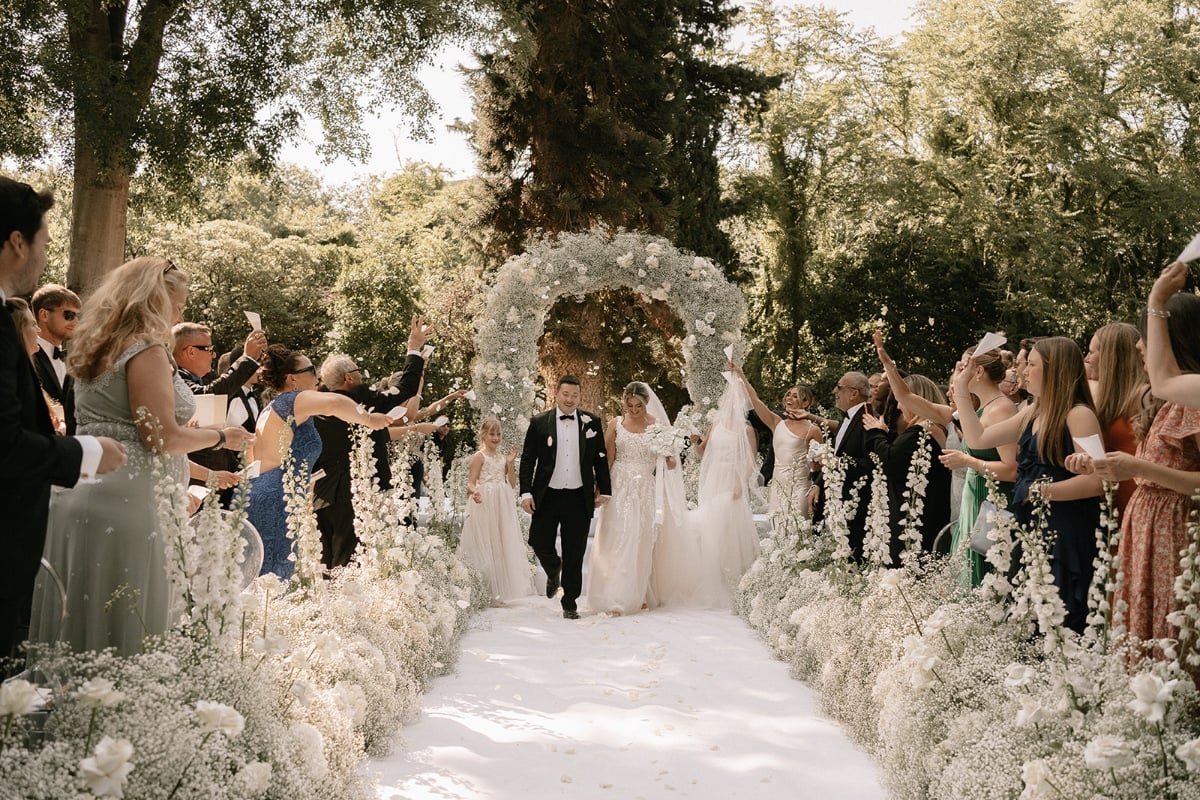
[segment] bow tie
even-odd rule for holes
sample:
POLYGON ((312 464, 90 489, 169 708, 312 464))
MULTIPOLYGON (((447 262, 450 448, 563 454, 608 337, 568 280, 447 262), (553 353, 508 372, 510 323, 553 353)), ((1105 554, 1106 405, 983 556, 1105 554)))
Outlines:
POLYGON ((52 353, 52 358, 56 360, 61 360, 65 359, 66 353, 64 349, 58 347, 54 347, 52 353))
POLYGON ((575 418, 574 415, 568 415, 564 414, 559 416, 560 421, 561 420, 572 420, 572 422, 575 418))

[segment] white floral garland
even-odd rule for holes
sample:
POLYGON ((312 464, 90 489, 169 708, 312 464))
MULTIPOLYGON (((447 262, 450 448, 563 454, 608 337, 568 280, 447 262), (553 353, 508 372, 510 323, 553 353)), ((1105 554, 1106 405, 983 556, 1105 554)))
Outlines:
POLYGON ((697 409, 705 413, 715 407, 724 387, 725 347, 739 344, 745 313, 744 297, 709 259, 675 249, 667 239, 646 234, 600 229, 589 232, 559 235, 555 240, 542 238, 501 266, 487 295, 485 309, 475 323, 477 358, 473 372, 477 408, 502 420, 506 444, 520 440, 534 411, 539 337, 543 334, 547 315, 560 298, 573 295, 580 299, 599 290, 629 287, 644 299, 667 302, 683 322, 687 333, 682 345, 688 391, 697 409))

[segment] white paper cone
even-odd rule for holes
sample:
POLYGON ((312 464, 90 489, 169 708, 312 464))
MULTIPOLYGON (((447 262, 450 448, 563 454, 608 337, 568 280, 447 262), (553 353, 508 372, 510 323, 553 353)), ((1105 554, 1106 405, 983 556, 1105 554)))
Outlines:
POLYGON ((1176 261, 1187 262, 1200 258, 1200 234, 1198 234, 1187 246, 1176 261))
POLYGON ((985 334, 977 345, 974 352, 978 355, 985 353, 1003 346, 1007 341, 1006 337, 996 333, 989 332, 985 334))
POLYGON ((1093 434, 1085 437, 1073 437, 1075 442, 1084 452, 1095 460, 1106 460, 1106 452, 1103 441, 1100 435, 1093 434))
POLYGON ((244 311, 245 316, 251 325, 254 331, 262 331, 261 318, 259 313, 250 311, 244 311))

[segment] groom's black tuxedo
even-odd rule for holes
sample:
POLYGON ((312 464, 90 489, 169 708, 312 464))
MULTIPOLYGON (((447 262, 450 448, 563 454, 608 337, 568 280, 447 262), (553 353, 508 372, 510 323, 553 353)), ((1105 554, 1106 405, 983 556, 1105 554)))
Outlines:
POLYGON ((24 637, 34 585, 44 547, 51 483, 71 487, 78 480, 83 448, 75 438, 55 436, 46 404, 29 358, 8 313, 0 313, 0 521, 0 631, 0 658, 7 657, 24 637))
POLYGON ((558 408, 554 408, 532 418, 524 440, 519 472, 521 494, 533 496, 534 510, 530 531, 530 544, 547 574, 551 588, 561 575, 563 611, 575 611, 577 599, 582 592, 582 567, 596 494, 611 495, 611 487, 603 430, 599 416, 577 409, 575 413, 581 487, 573 489, 555 489, 550 487, 557 462, 559 443, 558 408), (555 542, 561 528, 562 558, 556 551, 555 542))

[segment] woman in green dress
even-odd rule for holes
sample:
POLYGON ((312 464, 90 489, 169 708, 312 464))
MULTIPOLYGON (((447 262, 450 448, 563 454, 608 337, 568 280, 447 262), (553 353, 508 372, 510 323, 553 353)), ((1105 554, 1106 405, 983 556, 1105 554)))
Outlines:
MULTIPOLYGON (((982 556, 969 549, 970 534, 987 493, 985 471, 995 477, 1006 502, 1010 499, 1017 469, 1015 443, 994 448, 973 450, 963 442, 961 450, 948 450, 939 457, 942 463, 952 470, 967 468, 958 518, 954 527, 950 551, 952 559, 967 558, 962 575, 964 583, 974 587, 979 585, 988 568, 982 556)), ((976 367, 969 383, 970 394, 979 402, 975 413, 985 429, 1016 414, 1016 406, 1002 393, 1000 385, 1006 375, 999 349, 976 355, 972 346, 965 354, 975 356, 976 367)), ((933 403, 911 393, 895 364, 885 350, 881 332, 875 332, 876 350, 894 394, 898 400, 903 397, 920 416, 949 425, 954 413, 950 406, 933 403)), ((960 413, 971 413, 972 397, 955 398, 960 413)))

